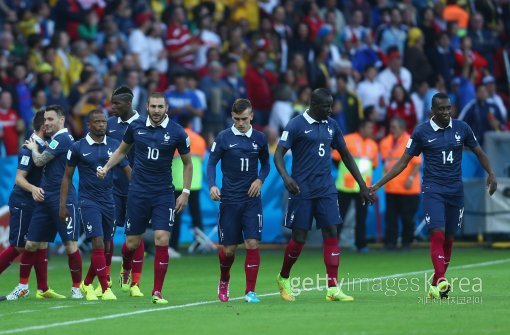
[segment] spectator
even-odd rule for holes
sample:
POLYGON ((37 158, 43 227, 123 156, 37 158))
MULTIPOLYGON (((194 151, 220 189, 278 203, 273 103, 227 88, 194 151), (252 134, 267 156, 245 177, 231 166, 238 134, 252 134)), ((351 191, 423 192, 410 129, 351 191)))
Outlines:
POLYGON ((292 29, 285 22, 285 10, 283 6, 278 6, 274 9, 273 16, 272 27, 274 31, 277 35, 279 40, 279 49, 281 53, 281 60, 278 66, 281 73, 287 70, 290 59, 289 48, 289 41, 292 36, 292 29))
POLYGON ((36 30, 42 39, 42 46, 46 46, 50 44, 51 36, 53 36, 55 29, 55 23, 50 17, 50 8, 48 4, 43 1, 35 3, 32 9, 34 14, 36 18, 37 24, 36 30))
POLYGON ((374 106, 377 116, 377 120, 383 120, 386 114, 385 90, 385 86, 376 80, 377 73, 376 68, 372 65, 368 65, 364 72, 364 80, 359 83, 356 92, 360 99, 362 104, 362 107, 365 108, 368 106, 374 106))
POLYGON ((165 41, 171 65, 187 68, 189 69, 194 67, 195 51, 196 53, 198 47, 185 22, 186 18, 186 13, 184 7, 180 6, 176 6, 173 10, 170 21, 168 24, 166 39, 165 41))
POLYGON ((150 54, 151 50, 149 44, 148 33, 152 26, 152 12, 145 12, 137 15, 135 21, 137 28, 133 30, 129 36, 128 43, 128 51, 135 57, 135 61, 139 69, 145 71, 149 69, 152 55, 150 54))
POLYGON ((335 101, 340 102, 341 112, 336 114, 334 110, 331 117, 339 123, 345 123, 346 130, 346 134, 354 133, 358 130, 360 124, 363 119, 363 108, 359 97, 354 93, 347 89, 348 77, 344 74, 337 75, 337 90, 334 96, 335 101))
MULTIPOLYGON (((8 156, 15 155, 19 152, 20 140, 23 140, 23 135, 25 130, 25 126, 23 120, 21 120, 16 112, 12 107, 12 94, 5 90, 0 92, 0 146, 2 142, 5 149, 5 154, 8 156)), ((2 148, 0 147, 0 153, 1 155, 2 148)))
POLYGON ((327 45, 317 45, 315 51, 315 58, 313 62, 309 68, 309 73, 310 85, 312 89, 322 88, 326 88, 330 89, 332 85, 331 70, 328 66, 329 48, 327 45))
POLYGON ((73 84, 78 81, 83 65, 78 59, 69 53, 69 35, 64 31, 56 31, 56 32, 52 40, 52 45, 55 49, 56 53, 54 62, 46 61, 51 64, 53 64, 55 74, 61 81, 63 89, 65 95, 68 95, 73 84))
POLYGON ((70 109, 69 103, 67 99, 65 97, 63 93, 62 86, 60 80, 57 78, 53 78, 50 82, 49 91, 47 94, 47 105, 58 105, 62 106, 62 107, 66 113, 69 113, 70 109))
MULTIPOLYGON (((440 92, 442 93, 446 93, 446 89, 444 81, 441 75, 434 75, 429 78, 428 84, 429 88, 425 94, 423 102, 422 121, 427 121, 429 118, 429 114, 432 108, 432 98, 435 94, 440 92)), ((417 110, 417 116, 421 115, 417 110)))
POLYGON ((388 52, 388 65, 385 70, 379 73, 377 77, 377 81, 381 83, 385 88, 386 95, 385 97, 387 104, 390 99, 390 93, 396 84, 400 84, 404 87, 406 91, 410 91, 412 84, 412 76, 408 69, 402 66, 401 54, 396 47, 391 47, 388 52))
POLYGON ((229 95, 231 88, 222 77, 223 71, 223 67, 221 63, 217 61, 214 61, 209 64, 209 74, 200 80, 199 88, 205 93, 207 108, 204 114, 204 133, 212 133, 214 136, 224 129, 226 120, 228 117, 229 103, 231 98, 229 95))
POLYGON ((497 93, 496 88, 496 82, 494 77, 490 75, 483 77, 482 83, 486 86, 488 94, 487 102, 491 103, 497 106, 505 122, 508 118, 507 110, 500 95, 497 93))
POLYGON ((326 0, 324 6, 320 11, 320 15, 323 20, 327 22, 327 17, 329 13, 332 13, 334 16, 335 25, 333 26, 335 32, 339 33, 343 31, 346 24, 346 22, 343 13, 336 7, 337 5, 337 1, 333 0, 326 0))
POLYGON ((488 64, 487 60, 476 51, 472 49, 472 39, 468 36, 464 36, 461 40, 461 49, 455 50, 455 59, 457 70, 457 74, 461 73, 465 64, 467 64, 474 70, 476 77, 476 83, 480 82, 482 78, 483 71, 487 68, 488 64))
POLYGON ((84 20, 85 16, 85 12, 82 7, 78 0, 58 0, 54 10, 55 26, 55 30, 60 31, 67 31, 71 40, 75 40, 78 39, 78 28, 80 24, 84 20))
POLYGON ((309 86, 300 86, 297 91, 297 97, 295 101, 294 101, 292 105, 293 107, 294 115, 298 115, 304 113, 308 108, 312 90, 309 86))
POLYGON ((295 77, 295 82, 296 86, 308 86, 309 82, 307 66, 304 55, 300 53, 294 53, 291 58, 290 68, 293 72, 295 77))
MULTIPOLYGON (((227 95, 230 99, 227 105, 232 106, 235 100, 239 98, 247 98, 246 84, 243 77, 240 74, 238 63, 236 59, 232 57, 228 57, 225 63, 225 72, 224 81, 229 89, 227 95)), ((224 111, 228 115, 230 108, 230 106, 224 111)))
POLYGON ((269 122, 269 127, 276 130, 280 133, 284 130, 287 124, 290 120, 295 114, 292 104, 292 90, 288 85, 282 84, 277 87, 275 93, 275 101, 272 107, 269 122))
POLYGON ((366 34, 362 44, 358 47, 354 49, 351 49, 352 59, 352 65, 354 69, 360 74, 364 72, 368 65, 373 66, 378 69, 382 67, 385 56, 381 50, 374 42, 371 34, 366 34))
POLYGON ((429 85, 427 80, 423 80, 418 82, 416 86, 416 91, 412 92, 410 97, 413 104, 415 108, 417 120, 417 124, 422 123, 426 118, 426 114, 428 117, 428 112, 425 112, 424 103, 429 91, 429 85))
POLYGON ((324 23, 319 14, 319 8, 314 0, 310 0, 305 2, 302 7, 302 10, 304 14, 303 20, 307 25, 309 29, 310 33, 309 37, 311 42, 315 42, 318 32, 320 28, 324 23))
POLYGON ((362 41, 364 41, 367 34, 371 34, 370 29, 363 25, 363 12, 360 10, 355 10, 352 14, 351 21, 349 25, 344 29, 342 36, 342 40, 344 43, 344 49, 348 52, 352 49, 356 49, 360 47, 362 41))
POLYGON ((207 53, 210 48, 220 48, 222 43, 220 36, 215 32, 214 21, 210 15, 205 15, 199 18, 199 25, 200 29, 198 37, 199 41, 198 40, 199 46, 196 55, 195 64, 195 68, 199 69, 200 68, 207 65, 207 53))
POLYGON ((434 47, 436 40, 436 36, 441 32, 441 28, 438 26, 434 20, 434 12, 432 8, 428 7, 423 11, 423 18, 421 23, 418 28, 422 31, 424 39, 424 49, 427 50, 434 47))
POLYGON ((104 47, 100 55, 102 63, 102 67, 104 67, 107 71, 111 71, 116 72, 120 71, 121 65, 121 61, 123 57, 123 52, 120 50, 122 49, 119 45, 119 37, 116 35, 108 35, 105 39, 104 47))
POLYGON ((166 74, 168 70, 168 65, 167 52, 162 39, 162 31, 160 22, 152 22, 150 28, 147 33, 147 45, 149 61, 148 69, 156 69, 159 74, 166 74))
POLYGON ((391 99, 387 110, 386 119, 388 121, 396 117, 401 118, 405 120, 407 126, 406 131, 411 134, 417 124, 417 117, 414 105, 410 98, 409 94, 402 85, 396 84, 391 93, 391 99))
POLYGON ((460 40, 461 42, 461 38, 459 35, 459 29, 458 22, 456 21, 450 21, 448 22, 447 23, 447 28, 446 32, 448 35, 450 39, 450 47, 454 50, 460 49, 461 45, 460 40))
POLYGON ((201 105, 199 99, 189 88, 187 82, 188 75, 184 70, 179 70, 173 74, 174 87, 168 90, 165 95, 169 108, 169 114, 174 121, 179 122, 180 116, 184 115, 191 118, 197 117, 202 118, 204 115, 204 111, 200 109, 201 105))
POLYGON ((494 58, 496 50, 499 46, 498 40, 495 37, 493 32, 488 29, 484 28, 484 20, 483 16, 479 13, 474 13, 471 18, 471 25, 469 30, 468 35, 471 39, 474 50, 479 53, 482 57, 486 59, 488 63, 489 70, 493 70, 494 58))
POLYGON ((404 59, 404 65, 412 74, 414 83, 418 83, 428 79, 434 74, 434 71, 430 64, 428 59, 425 54, 424 49, 424 40, 423 35, 420 29, 416 28, 411 28, 409 31, 408 38, 407 47, 404 59))
MULTIPOLYGON (((19 116, 24 123, 26 128, 30 127, 34 115, 32 111, 32 106, 31 93, 30 88, 27 83, 27 70, 25 64, 20 62, 15 64, 14 69, 14 74, 13 93, 10 97, 15 103, 10 102, 18 112, 19 116)), ((12 108, 10 107, 5 109, 12 108)))
POLYGON ((401 13, 399 9, 395 7, 391 11, 391 19, 390 24, 381 30, 379 42, 380 47, 383 52, 388 53, 390 47, 396 46, 401 54, 404 54, 405 50, 405 43, 407 36, 407 27, 403 26, 401 22, 402 18, 401 13))
POLYGON ((78 34, 79 38, 89 42, 95 41, 97 38, 98 29, 98 25, 99 19, 96 12, 92 10, 87 12, 84 20, 78 27, 78 34))
POLYGON ((457 0, 447 0, 447 4, 444 9, 442 17, 446 21, 454 21, 458 22, 460 29, 462 29, 462 35, 464 35, 468 27, 469 19, 469 15, 467 11, 459 5, 457 4, 457 0))
POLYGON ((435 47, 427 50, 427 55, 430 61, 430 64, 437 73, 442 76, 445 81, 449 84, 455 75, 454 68, 455 70, 455 65, 454 50, 450 46, 450 40, 447 33, 444 32, 438 35, 435 47))
POLYGON ((136 70, 131 70, 127 72, 126 81, 126 85, 131 89, 133 93, 132 106, 140 115, 145 116, 147 115, 147 105, 148 97, 146 89, 141 85, 140 72, 136 70))
POLYGON ((308 26, 303 22, 299 22, 296 26, 292 39, 289 42, 289 54, 292 55, 299 53, 303 55, 307 63, 311 63, 314 58, 314 44, 310 40, 310 31, 308 26))

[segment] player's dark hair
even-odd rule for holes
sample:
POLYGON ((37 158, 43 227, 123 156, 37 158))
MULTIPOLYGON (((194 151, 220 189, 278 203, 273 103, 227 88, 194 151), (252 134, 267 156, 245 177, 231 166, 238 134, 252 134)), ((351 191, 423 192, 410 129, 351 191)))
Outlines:
POLYGON ((154 92, 150 94, 147 100, 148 105, 151 98, 163 98, 165 100, 165 104, 167 104, 166 99, 164 94, 159 92, 154 92))
POLYGON ((40 129, 44 124, 44 115, 45 111, 44 109, 40 109, 35 113, 34 118, 32 122, 33 129, 36 131, 39 131, 40 129))
POLYGON ((247 99, 236 99, 232 107, 232 112, 238 114, 242 113, 243 112, 247 109, 252 109, 252 107, 251 102, 247 99))
POLYGON ((117 97, 123 101, 126 102, 132 102, 134 95, 131 89, 127 86, 120 86, 113 91, 112 96, 113 97, 117 97))
POLYGON ((438 93, 436 93, 432 98, 432 108, 436 107, 438 103, 438 99, 439 100, 449 99, 449 96, 447 94, 440 92, 438 93))
POLYGON ((63 107, 59 105, 53 104, 55 105, 50 105, 46 107, 45 112, 53 111, 60 117, 65 117, 65 112, 63 107))
POLYGON ((331 93, 328 89, 324 88, 319 88, 314 90, 311 94, 310 103, 311 106, 323 103, 323 101, 333 96, 332 95, 331 93))
POLYGON ((96 114, 104 115, 105 117, 105 113, 103 111, 96 109, 94 109, 90 111, 87 116, 88 120, 90 120, 90 118, 94 115, 98 115, 96 114))

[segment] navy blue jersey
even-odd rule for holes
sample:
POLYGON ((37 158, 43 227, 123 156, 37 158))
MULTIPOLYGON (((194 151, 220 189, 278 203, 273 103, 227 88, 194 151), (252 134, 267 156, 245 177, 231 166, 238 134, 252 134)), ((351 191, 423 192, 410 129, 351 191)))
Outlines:
POLYGON ((221 194, 221 199, 222 203, 229 203, 244 202, 250 200, 248 193, 250 186, 257 178, 264 181, 268 174, 270 169, 268 147, 266 136, 262 133, 252 128, 246 133, 242 133, 233 126, 218 134, 212 146, 207 168, 209 187, 216 186, 216 166, 219 160, 221 160, 221 169, 223 174, 221 194), (260 172, 259 169, 259 160, 260 162, 260 172))
POLYGON ((188 136, 182 127, 171 120, 166 116, 165 121, 160 125, 156 127, 152 126, 149 119, 140 118, 132 122, 128 127, 124 136, 123 141, 128 144, 134 144, 135 156, 133 167, 132 178, 130 186, 130 191, 143 192, 143 193, 167 191, 173 191, 174 187, 172 183, 172 172, 171 168, 174 155, 176 148, 181 156, 190 152, 190 141, 188 136))
MULTIPOLYGON (((79 174, 79 199, 84 198, 99 202, 113 202, 113 173, 108 173, 106 177, 102 180, 97 177, 97 169, 105 165, 113 153, 118 147, 121 144, 116 140, 107 136, 104 137, 103 142, 97 143, 88 135, 79 141, 74 143, 72 147, 68 152, 67 157, 67 165, 78 168, 79 174)), ((127 159, 124 159, 119 165, 121 169, 128 165, 127 159)))
POLYGON ((346 146, 342 133, 336 121, 331 118, 319 122, 310 117, 307 112, 295 117, 289 121, 282 135, 278 145, 284 148, 292 150, 292 171, 291 176, 297 183, 300 189, 300 195, 290 195, 291 198, 309 199, 323 197, 337 192, 331 173, 331 148, 338 149, 346 146))
MULTIPOLYGON (((33 162, 31 151, 23 146, 20 150, 18 157, 18 170, 27 171, 26 179, 31 185, 39 186, 41 181, 42 175, 43 167, 37 167, 33 162)), ((15 184, 9 199, 9 206, 14 207, 32 207, 35 202, 32 197, 31 192, 27 192, 15 184)), ((45 148, 45 142, 36 135, 32 135, 32 137, 37 143, 39 148, 39 152, 42 152, 45 148)))
POLYGON ((416 127, 407 144, 406 152, 412 156, 417 156, 422 152, 424 159, 424 168, 422 186, 422 190, 427 192, 451 194, 462 194, 463 190, 461 167, 463 146, 471 148, 478 146, 478 142, 469 125, 462 121, 450 119, 449 125, 445 128, 441 128, 434 123, 432 119, 428 122, 423 123, 416 127))
MULTIPOLYGON (((139 114, 134 110, 135 114, 131 118, 126 121, 122 121, 121 117, 110 117, 107 121, 107 136, 108 136, 116 140, 120 143, 123 139, 125 132, 129 125, 135 120, 139 118, 139 114)), ((120 195, 127 196, 129 185, 129 181, 126 176, 124 172, 121 167, 115 166, 113 172, 114 194, 120 195)), ((133 167, 134 159, 134 154, 135 150, 131 150, 127 155, 128 160, 131 167, 133 167)))
MULTIPOLYGON (((55 157, 45 165, 43 169, 43 175, 40 187, 44 190, 46 199, 48 197, 54 196, 58 199, 59 198, 61 182, 64 175, 66 163, 66 156, 74 141, 73 137, 69 134, 67 129, 65 128, 59 131, 54 135, 52 137, 48 145, 45 150, 55 157)), ((70 185, 69 190, 69 198, 75 198, 75 191, 74 186, 70 185)))

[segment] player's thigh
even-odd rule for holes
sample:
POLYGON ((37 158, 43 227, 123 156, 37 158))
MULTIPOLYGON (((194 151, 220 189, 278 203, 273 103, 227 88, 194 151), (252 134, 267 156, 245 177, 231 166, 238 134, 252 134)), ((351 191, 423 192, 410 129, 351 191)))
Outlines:
POLYGON ((244 239, 252 239, 261 240, 261 235, 263 227, 263 223, 262 204, 260 198, 255 198, 245 202, 241 221, 244 239))
POLYGON ((152 210, 150 219, 152 228, 154 231, 158 230, 162 230, 167 231, 171 233, 175 218, 175 197, 173 192, 169 192, 160 194, 154 197, 151 204, 152 210))
POLYGON ((28 230, 32 216, 33 212, 33 208, 21 207, 16 207, 12 206, 8 208, 10 209, 9 235, 9 242, 10 246, 18 247, 22 248, 25 246, 27 237, 28 230))
POLYGON ((218 219, 218 235, 219 243, 224 246, 233 245, 237 245, 243 242, 242 225, 242 212, 245 204, 233 203, 229 204, 221 203, 220 204, 218 219))
POLYGON ((427 229, 445 229, 446 205, 446 201, 444 196, 438 193, 423 193, 423 207, 425 215, 425 221, 427 229))
POLYGON ((291 229, 295 228, 297 229, 310 230, 312 225, 313 214, 312 201, 311 199, 292 199, 292 198, 288 200, 287 209, 284 221, 284 226, 291 229))
POLYGON ((69 214, 69 218, 64 222, 60 221, 58 204, 51 204, 52 218, 52 222, 55 227, 57 227, 57 230, 61 238, 62 242, 77 241, 79 237, 80 233, 80 227, 78 217, 78 209, 76 205, 68 201, 66 204, 69 214))
POLYGON ((126 216, 125 231, 126 235, 139 235, 143 234, 149 225, 149 221, 151 220, 152 208, 152 201, 156 199, 142 196, 135 193, 129 193, 127 201, 127 209, 126 216))
POLYGON ((114 195, 115 211, 115 225, 121 227, 125 225, 127 206, 127 196, 118 195, 114 195))
POLYGON ((316 225, 317 229, 321 229, 333 225, 340 225, 343 221, 340 214, 338 198, 335 194, 330 196, 313 199, 312 204, 312 211, 313 215, 316 220, 316 225))
POLYGON ((464 209, 464 196, 450 196, 447 198, 446 209, 446 216, 445 221, 446 219, 446 224, 445 231, 447 235, 454 235, 458 229, 462 228, 464 209))
POLYGON ((115 230, 115 224, 116 220, 115 211, 115 207, 112 203, 103 204, 101 211, 102 220, 101 223, 102 223, 103 237, 105 241, 109 241, 112 240, 115 230))
POLYGON ((86 237, 90 239, 97 237, 102 237, 104 232, 103 231, 102 222, 101 206, 99 203, 85 200, 79 200, 79 207, 78 211, 81 218, 81 224, 84 229, 86 237))
POLYGON ((34 242, 53 242, 55 238, 57 231, 57 227, 53 224, 53 220, 51 210, 44 201, 36 204, 28 229, 27 240, 34 242))

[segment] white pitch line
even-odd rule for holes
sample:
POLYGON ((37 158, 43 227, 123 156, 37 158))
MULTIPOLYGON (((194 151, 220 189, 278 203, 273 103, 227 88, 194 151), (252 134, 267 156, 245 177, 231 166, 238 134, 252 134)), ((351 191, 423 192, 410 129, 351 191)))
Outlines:
MULTIPOLYGON (((217 303, 219 303, 218 299, 210 301, 205 301, 158 308, 154 308, 122 313, 114 314, 98 317, 74 320, 43 325, 12 329, 0 331, 0 335, 18 333, 36 330, 40 330, 84 323, 95 321, 119 318, 134 315, 156 312, 206 305, 217 303)), ((420 274, 423 274, 431 271, 430 269, 426 270, 403 273, 399 273, 391 275, 371 278, 366 278, 356 281, 361 283, 393 278, 403 277, 420 274)), ((456 269, 464 269, 482 267, 496 265, 510 262, 510 258, 506 259, 463 265, 450 267, 449 270, 456 269)), ((259 297, 273 296, 279 294, 279 292, 274 292, 272 293, 260 294, 259 297)), ((244 296, 230 299, 231 301, 240 300, 244 298, 244 296)))

